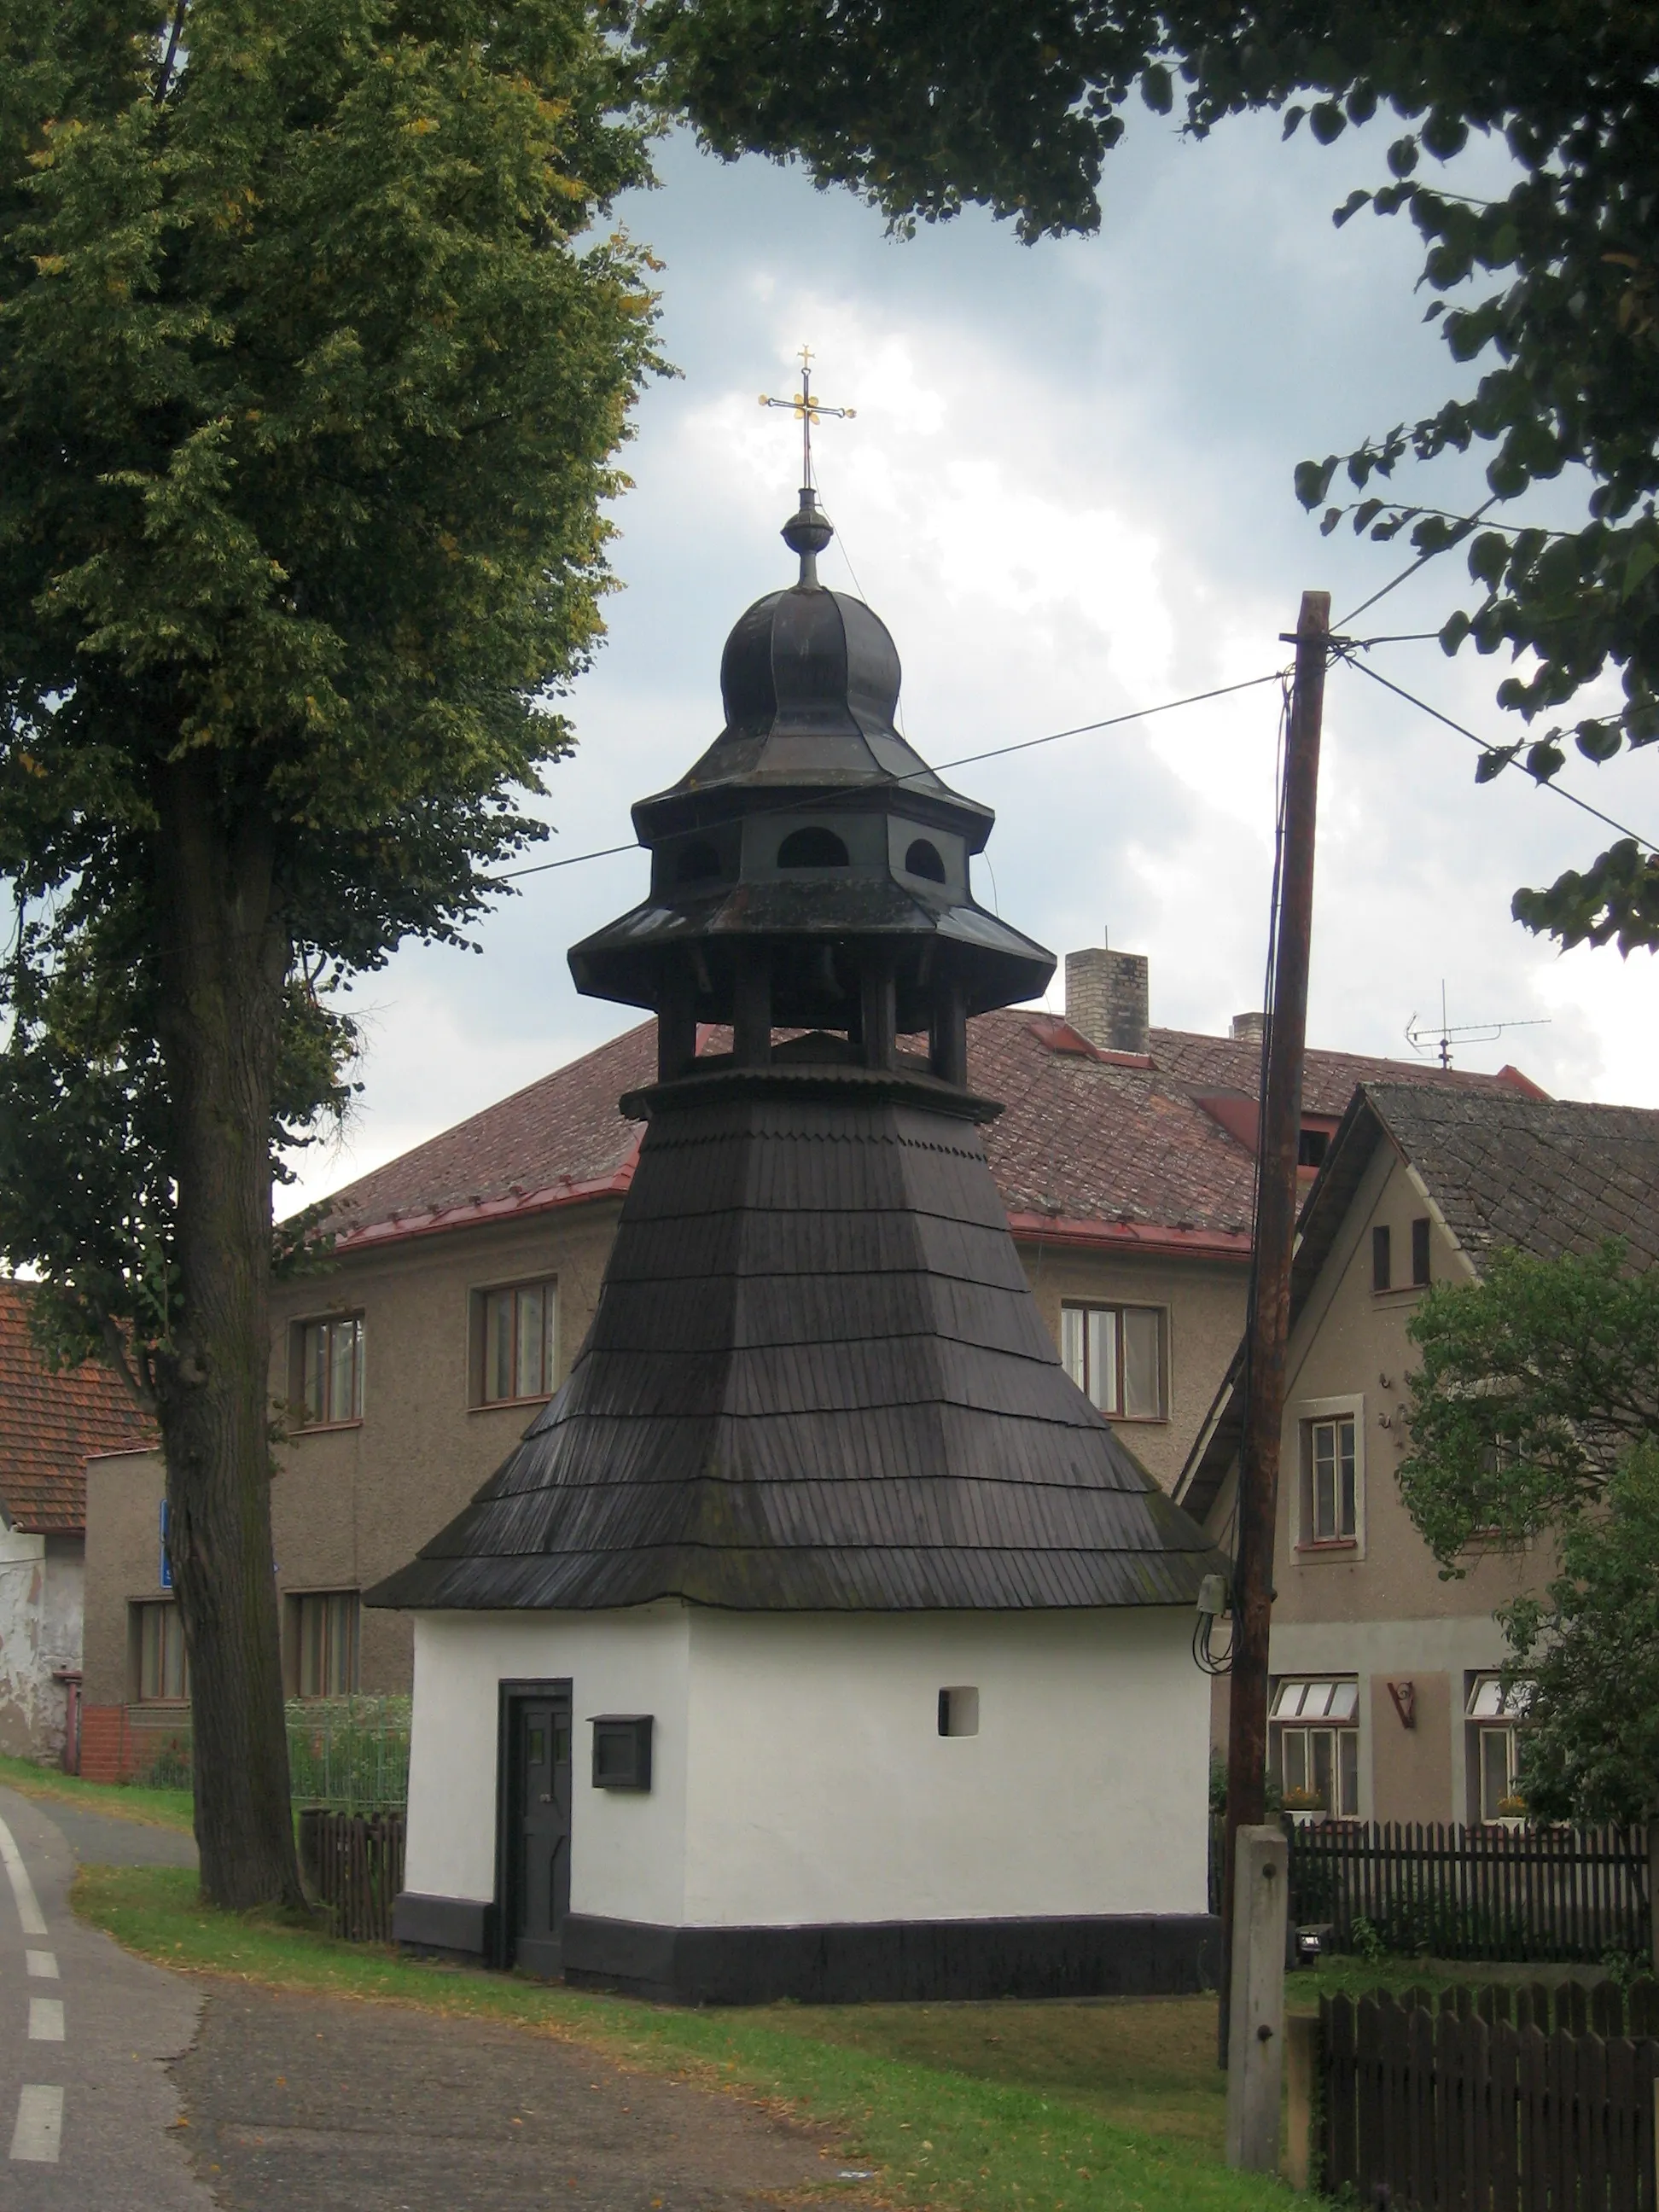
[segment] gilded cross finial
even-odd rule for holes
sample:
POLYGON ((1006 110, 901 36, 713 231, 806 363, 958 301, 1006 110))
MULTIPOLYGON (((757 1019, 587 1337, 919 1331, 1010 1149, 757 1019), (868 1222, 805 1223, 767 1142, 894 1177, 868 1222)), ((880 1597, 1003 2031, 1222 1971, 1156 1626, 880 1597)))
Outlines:
POLYGON ((800 582, 804 585, 817 585, 816 557, 832 536, 831 527, 819 510, 812 477, 811 428, 823 419, 854 419, 856 409, 829 405, 816 398, 811 389, 811 348, 805 345, 800 349, 801 373, 800 391, 787 398, 761 394, 758 400, 763 408, 791 410, 802 425, 802 478, 799 510, 782 532, 786 541, 800 556, 800 582))

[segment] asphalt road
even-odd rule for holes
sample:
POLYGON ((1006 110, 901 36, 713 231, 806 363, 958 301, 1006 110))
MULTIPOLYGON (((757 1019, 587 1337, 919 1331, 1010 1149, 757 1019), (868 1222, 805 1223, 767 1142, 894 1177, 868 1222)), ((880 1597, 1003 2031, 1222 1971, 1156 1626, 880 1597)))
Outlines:
POLYGON ((843 2172, 835 2144, 732 2096, 668 2078, 630 2073, 584 2047, 512 2027, 175 1975, 133 1958, 70 1916, 66 1896, 76 1863, 194 1863, 188 1838, 54 1803, 46 1808, 0 1787, 0 2212, 736 2212, 781 2206, 829 2183, 860 2212, 863 2175, 843 2172))
POLYGON ((212 2212, 215 2198, 194 2175, 183 2146, 179 2097, 167 2067, 192 2044, 202 2001, 198 1985, 124 1954, 109 1938, 74 1921, 66 1898, 78 1856, 109 1862, 143 1851, 174 1853, 188 1838, 74 1811, 62 1826, 39 1803, 0 1788, 0 2143, 9 2154, 0 2164, 0 2206, 11 2212, 212 2212), (64 1832, 72 1822, 78 1829, 76 1850, 64 1832))

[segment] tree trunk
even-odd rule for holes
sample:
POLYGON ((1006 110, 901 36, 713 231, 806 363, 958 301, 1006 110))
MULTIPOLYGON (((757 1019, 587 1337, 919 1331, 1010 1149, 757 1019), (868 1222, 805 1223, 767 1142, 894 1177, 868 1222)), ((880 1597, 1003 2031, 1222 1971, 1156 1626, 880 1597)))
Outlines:
POLYGON ((268 823, 222 812, 213 754, 201 750, 164 767, 156 781, 155 874, 162 949, 161 1036, 170 1092, 177 1221, 176 1329, 156 1358, 158 1410, 167 1465, 167 1544, 190 1671, 194 1736, 195 1822, 204 1897, 227 1908, 303 1901, 292 1823, 270 1518, 269 1285, 271 1249, 270 1123, 287 942, 271 912, 271 835, 268 823))

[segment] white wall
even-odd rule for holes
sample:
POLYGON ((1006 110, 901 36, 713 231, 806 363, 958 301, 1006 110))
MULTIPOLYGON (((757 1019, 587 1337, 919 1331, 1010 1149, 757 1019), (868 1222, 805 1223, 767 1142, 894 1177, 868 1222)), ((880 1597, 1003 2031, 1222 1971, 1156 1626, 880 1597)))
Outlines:
POLYGON ((54 1669, 78 1668, 80 1661, 82 1585, 82 1551, 78 1541, 21 1533, 0 1524, 0 1750, 21 1757, 61 1752, 64 1735, 65 1695, 62 1686, 52 1680, 54 1669))
POLYGON ((574 1728, 572 1910, 659 1925, 745 1925, 942 1917, 1202 1912, 1205 1909, 1209 1686, 1190 1659, 1190 1614, 1183 1608, 1014 1615, 733 1615, 666 1603, 624 1613, 580 1615, 433 1614, 417 1617, 406 1887, 424 1894, 488 1900, 494 1893, 499 1680, 571 1678, 574 1728), (605 1711, 653 1714, 653 1784, 648 1796, 592 1790, 589 1717, 605 1711), (937 1735, 939 1689, 977 1687, 981 1730, 970 1738, 937 1735))
POLYGON ((1190 1658, 1191 1614, 1186 1609, 1136 1608, 1107 1613, 861 1616, 692 1614, 686 1911, 689 1924, 737 1925, 1036 1915, 1185 1913, 1206 1911, 1209 1684, 1190 1658), (939 1690, 972 1686, 981 1692, 977 1735, 942 1738, 936 1733, 939 1690))
POLYGON ((405 1887, 419 1894, 489 1901, 495 1893, 499 1682, 570 1679, 573 1685, 572 1910, 583 1913, 674 1925, 684 1919, 688 1627, 685 1608, 677 1601, 619 1613, 426 1614, 414 1622, 414 1694, 405 1887), (597 1790, 591 1786, 591 1717, 605 1711, 653 1715, 653 1789, 642 1795, 597 1790))

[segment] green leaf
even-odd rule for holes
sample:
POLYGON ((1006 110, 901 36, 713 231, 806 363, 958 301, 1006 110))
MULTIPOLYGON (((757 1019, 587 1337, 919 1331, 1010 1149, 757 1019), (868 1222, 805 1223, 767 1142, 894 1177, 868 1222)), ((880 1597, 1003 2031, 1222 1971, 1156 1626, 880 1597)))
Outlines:
POLYGON ((1659 564, 1659 548, 1650 536, 1640 539, 1632 546, 1626 562, 1620 587, 1621 597, 1627 600, 1659 564))

